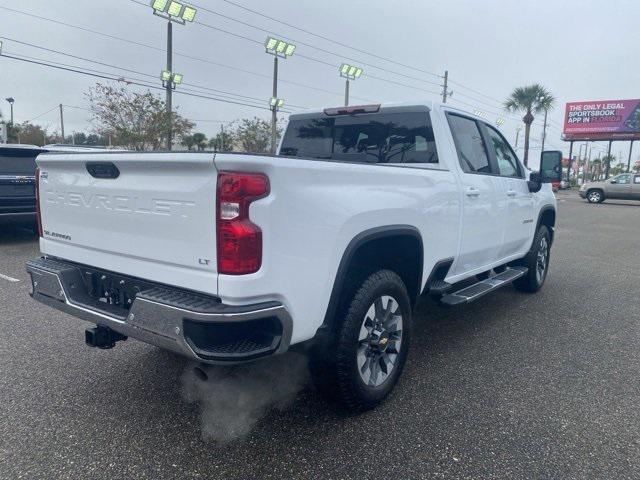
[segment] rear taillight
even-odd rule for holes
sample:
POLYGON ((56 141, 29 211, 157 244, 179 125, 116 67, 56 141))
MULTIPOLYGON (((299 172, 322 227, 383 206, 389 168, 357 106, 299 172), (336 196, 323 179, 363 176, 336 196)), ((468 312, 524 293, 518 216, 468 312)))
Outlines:
POLYGON ((36 207, 36 218, 37 224, 38 234, 41 238, 43 236, 42 221, 41 217, 40 200, 40 170, 37 166, 35 173, 35 185, 36 207))
POLYGON ((255 173, 231 172, 220 172, 218 176, 217 191, 217 250, 218 272, 223 274, 238 275, 253 273, 260 269, 262 261, 262 230, 249 220, 249 207, 252 202, 269 194, 269 181, 266 175, 255 173))

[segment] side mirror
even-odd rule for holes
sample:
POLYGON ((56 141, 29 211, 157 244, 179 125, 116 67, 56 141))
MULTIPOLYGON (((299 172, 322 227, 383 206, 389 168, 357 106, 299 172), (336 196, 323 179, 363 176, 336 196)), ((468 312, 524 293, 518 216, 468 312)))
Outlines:
POLYGON ((617 180, 613 179, 609 182, 612 184, 617 184, 618 182, 617 180))
POLYGON ((541 153, 540 176, 541 183, 562 182, 562 151, 545 151, 541 153))

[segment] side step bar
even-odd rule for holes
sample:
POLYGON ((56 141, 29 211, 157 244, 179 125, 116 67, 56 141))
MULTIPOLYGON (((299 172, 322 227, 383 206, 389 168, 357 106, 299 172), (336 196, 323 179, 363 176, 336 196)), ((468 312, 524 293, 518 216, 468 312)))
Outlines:
POLYGON ((511 283, 515 280, 527 274, 528 270, 526 267, 511 267, 499 274, 469 286, 450 294, 444 295, 440 301, 443 305, 454 306, 472 302, 483 296, 511 283))

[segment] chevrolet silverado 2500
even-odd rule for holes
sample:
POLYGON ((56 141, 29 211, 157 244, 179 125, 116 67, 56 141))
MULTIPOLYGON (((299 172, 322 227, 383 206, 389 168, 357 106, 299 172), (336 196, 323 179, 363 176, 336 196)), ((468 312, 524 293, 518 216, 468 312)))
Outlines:
POLYGON ((539 291, 547 275, 556 215, 556 202, 549 183, 560 178, 561 152, 543 152, 540 173, 526 170, 501 132, 482 119, 442 104, 425 103, 413 105, 367 105, 292 115, 276 156, 230 153, 119 153, 43 154, 37 158, 41 258, 28 262, 34 299, 97 325, 85 331, 88 345, 107 349, 128 336, 178 352, 199 362, 229 364, 267 357, 305 344, 314 378, 321 389, 353 409, 371 408, 391 391, 403 369, 410 343, 413 305, 425 293, 450 306, 471 302, 509 283, 526 293, 539 291))

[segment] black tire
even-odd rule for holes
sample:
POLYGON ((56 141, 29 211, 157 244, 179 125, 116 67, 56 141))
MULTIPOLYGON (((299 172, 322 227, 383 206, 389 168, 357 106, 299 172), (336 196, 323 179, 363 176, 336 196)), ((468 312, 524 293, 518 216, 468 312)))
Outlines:
POLYGON ((407 290, 402 280, 395 272, 388 270, 380 270, 370 275, 354 289, 347 289, 342 311, 337 313, 336 324, 332 337, 315 348, 310 359, 312 377, 319 391, 328 398, 337 402, 351 411, 358 412, 370 409, 382 402, 391 392, 402 372, 409 349, 411 329, 411 307, 407 290), (376 351, 371 346, 371 340, 377 331, 374 327, 365 340, 360 340, 373 308, 376 312, 374 320, 378 317, 378 307, 375 300, 383 301, 389 298, 398 303, 394 307, 393 302, 388 301, 384 313, 390 312, 385 318, 397 317, 400 312, 400 341, 393 337, 398 335, 397 331, 387 336, 384 345, 388 357, 396 356, 390 368, 382 357, 385 353, 378 350, 382 344, 381 336, 377 336, 376 351), (371 370, 368 385, 365 379, 368 364, 371 370), (359 368, 362 355, 366 355, 366 362, 359 368), (381 377, 374 378, 373 371, 376 367, 381 377), (380 385, 373 385, 377 381, 382 381, 380 385), (395 349, 399 345, 397 355, 395 349))
POLYGON ((550 255, 551 241, 549 230, 545 225, 541 225, 535 235, 531 249, 527 255, 518 264, 528 268, 527 274, 513 282, 515 288, 523 292, 534 293, 540 290, 544 283, 548 272, 550 255), (544 253, 545 258, 544 263, 544 268, 541 274, 539 269, 541 257, 544 253))
POLYGON ((592 190, 588 190, 586 194, 586 198, 589 203, 602 203, 605 199, 604 193, 602 190, 598 189, 590 189, 592 190))

